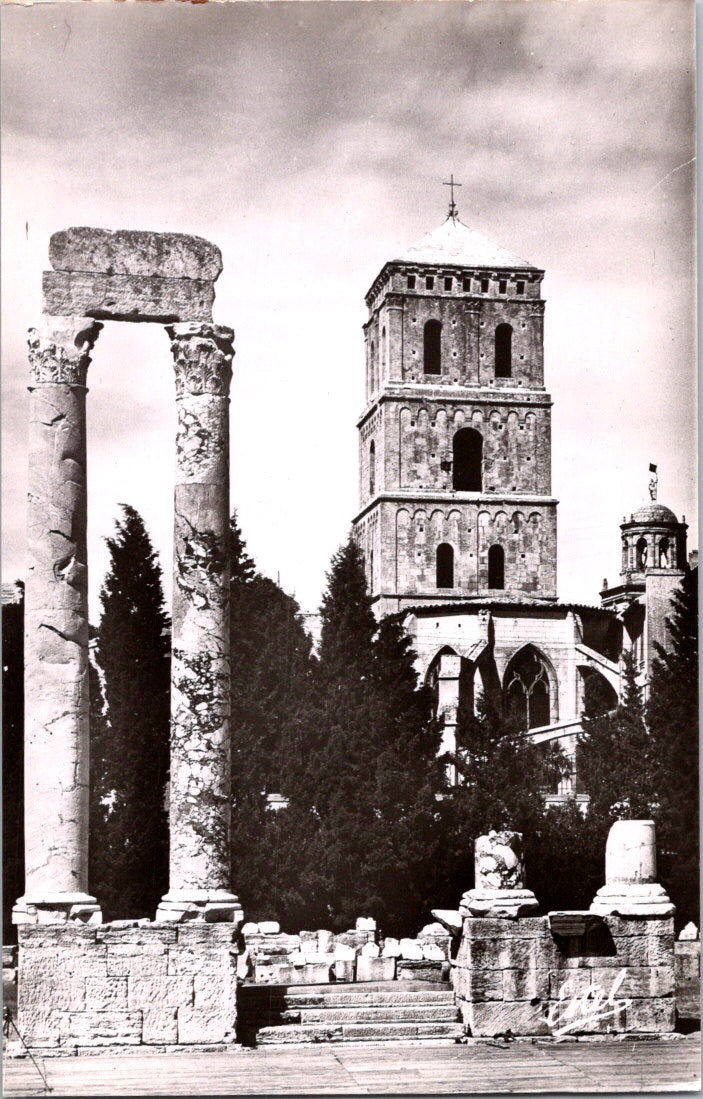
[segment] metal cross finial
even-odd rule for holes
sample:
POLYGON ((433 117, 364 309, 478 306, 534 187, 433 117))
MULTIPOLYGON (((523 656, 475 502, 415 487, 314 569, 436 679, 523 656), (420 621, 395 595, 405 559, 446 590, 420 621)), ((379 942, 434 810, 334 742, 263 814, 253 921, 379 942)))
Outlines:
POLYGON ((454 198, 454 187, 462 187, 462 184, 454 181, 452 173, 449 182, 444 182, 443 185, 450 186, 450 199, 449 212, 448 216, 455 220, 458 216, 458 210, 454 198))

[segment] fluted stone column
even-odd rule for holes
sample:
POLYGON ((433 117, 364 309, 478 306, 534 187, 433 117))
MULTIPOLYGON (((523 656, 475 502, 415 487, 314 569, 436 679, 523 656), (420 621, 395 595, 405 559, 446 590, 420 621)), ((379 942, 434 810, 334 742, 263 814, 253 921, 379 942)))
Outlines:
POLYGON ((238 920, 243 916, 236 896, 230 892, 230 719, 229 606, 229 390, 232 368, 233 330, 205 323, 167 326, 174 358, 178 414, 176 462, 172 636, 170 823, 170 887, 157 910, 157 919, 168 920, 204 917, 207 921, 238 920))
POLYGON ((87 517, 86 450, 86 379, 91 351, 102 325, 89 317, 50 317, 29 333, 30 395, 28 512, 28 568, 25 592, 25 892, 15 905, 12 919, 17 923, 47 922, 72 918, 100 922, 100 912, 94 898, 87 894, 89 743, 87 517))

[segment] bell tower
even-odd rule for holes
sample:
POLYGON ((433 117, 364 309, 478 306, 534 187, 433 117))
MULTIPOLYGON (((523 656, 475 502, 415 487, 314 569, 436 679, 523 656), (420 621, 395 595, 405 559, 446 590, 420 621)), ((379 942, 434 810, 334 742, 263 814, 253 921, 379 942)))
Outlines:
POLYGON ((359 421, 360 509, 354 521, 355 535, 365 555, 368 581, 379 615, 411 605, 494 600, 543 603, 556 600, 556 501, 551 495, 551 400, 544 387, 542 271, 500 247, 460 222, 453 199, 445 222, 399 256, 385 264, 366 295, 366 405, 359 421))

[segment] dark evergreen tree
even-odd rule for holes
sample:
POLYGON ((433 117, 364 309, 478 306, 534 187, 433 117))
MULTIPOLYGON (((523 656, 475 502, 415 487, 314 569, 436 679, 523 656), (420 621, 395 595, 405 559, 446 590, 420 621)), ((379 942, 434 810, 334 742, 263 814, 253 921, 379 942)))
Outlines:
POLYGON ((311 644, 296 601, 271 580, 258 574, 248 553, 235 514, 231 521, 231 602, 232 864, 233 881, 250 918, 293 918, 302 903, 295 886, 297 869, 305 849, 299 830, 305 827, 305 814, 296 815, 296 809, 273 811, 267 800, 267 794, 288 794, 304 764, 305 736, 301 734, 309 701, 311 661, 311 644), (279 816, 286 819, 282 828, 279 816))
POLYGON ((160 566, 141 517, 131 506, 123 505, 114 536, 107 539, 111 564, 100 593, 102 612, 94 653, 95 663, 91 686, 92 731, 91 751, 90 883, 108 918, 152 915, 168 884, 168 832, 166 802, 169 759, 169 693, 170 689, 169 622, 164 607, 160 566))
POLYGON ((414 933, 428 914, 428 881, 440 836, 436 795, 443 783, 441 767, 436 759, 440 740, 428 693, 418 688, 412 653, 399 621, 390 619, 377 626, 366 585, 362 553, 352 538, 334 555, 321 608, 322 633, 315 679, 314 714, 306 756, 305 786, 295 791, 298 806, 308 805, 318 825, 306 854, 302 893, 314 898, 316 916, 337 929, 351 927, 359 915, 372 915, 390 933, 414 933))
POLYGON ((442 889, 441 904, 455 906, 463 892, 472 887, 474 879, 474 844, 477 837, 492 830, 510 829, 522 833, 528 872, 528 886, 536 891, 541 881, 538 871, 541 859, 537 854, 546 816, 544 795, 567 769, 568 764, 560 748, 555 745, 536 745, 527 737, 518 720, 506 714, 480 696, 475 707, 469 699, 461 702, 457 716, 457 751, 453 758, 460 778, 443 803, 444 831, 442 889))
POLYGON ((16 931, 11 922, 12 905, 24 893, 24 831, 23 824, 24 802, 23 792, 24 684, 24 602, 22 585, 17 585, 22 595, 18 602, 3 603, 2 610, 2 770, 3 786, 2 805, 3 835, 3 941, 7 944, 16 940, 16 931))
POLYGON ((677 925, 681 926, 691 920, 700 925, 699 890, 699 749, 698 716, 698 568, 687 571, 672 600, 672 612, 667 621, 671 642, 670 652, 657 646, 658 655, 653 663, 647 712, 647 721, 651 737, 657 804, 655 813, 659 854, 658 863, 659 880, 664 884, 677 907, 677 925))
POLYGON ((645 724, 641 690, 636 683, 636 670, 633 653, 628 650, 623 654, 623 682, 622 699, 615 712, 584 719, 583 732, 578 739, 577 767, 581 786, 590 799, 588 813, 592 824, 598 822, 604 845, 610 825, 617 819, 634 818, 650 818, 655 808, 657 800, 655 783, 653 742, 645 724))

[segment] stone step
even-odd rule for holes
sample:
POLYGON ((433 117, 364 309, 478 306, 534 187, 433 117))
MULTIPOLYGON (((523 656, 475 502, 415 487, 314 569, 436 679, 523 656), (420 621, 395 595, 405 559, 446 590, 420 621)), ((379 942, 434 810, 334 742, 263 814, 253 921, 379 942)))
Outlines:
POLYGON ((311 985, 241 984, 239 994, 243 1002, 251 1002, 261 1000, 268 1002, 301 1001, 319 1003, 322 999, 336 1002, 341 999, 363 997, 366 1003, 370 997, 393 995, 404 1000, 436 996, 453 997, 453 991, 448 982, 396 981, 381 982, 337 983, 311 985))
POLYGON ((451 1004, 455 1001, 452 991, 423 993, 415 992, 406 995, 399 991, 388 992, 356 993, 321 996, 313 993, 304 996, 258 997, 254 998, 245 996, 240 998, 240 1003, 243 1008, 264 1009, 271 1007, 280 1008, 288 1007, 301 1008, 327 1006, 333 1007, 344 1006, 371 1006, 431 1004, 451 1004))
POLYGON ((308 1009, 287 1011, 282 1014, 282 1022, 316 1023, 411 1022, 430 1022, 434 1021, 453 1022, 457 1021, 457 1009, 453 1003, 438 1006, 432 1005, 369 1007, 352 1007, 321 1009, 308 1009))
POLYGON ((440 1039, 456 1041, 463 1037, 464 1029, 461 1023, 453 1022, 386 1023, 318 1024, 294 1025, 262 1028, 256 1035, 257 1045, 339 1042, 388 1041, 395 1042, 440 1039))

